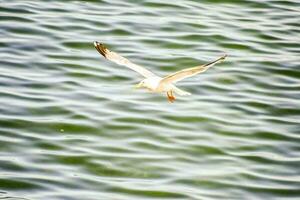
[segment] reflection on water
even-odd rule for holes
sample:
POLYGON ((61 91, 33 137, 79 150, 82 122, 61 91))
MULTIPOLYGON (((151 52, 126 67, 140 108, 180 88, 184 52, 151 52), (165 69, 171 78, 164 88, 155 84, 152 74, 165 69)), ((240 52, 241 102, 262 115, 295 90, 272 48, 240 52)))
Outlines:
POLYGON ((300 197, 300 151, 299 147, 300 113, 299 57, 300 47, 299 2, 294 0, 280 1, 273 0, 263 1, 248 0, 244 1, 195 1, 191 0, 167 2, 152 0, 138 1, 17 1, 1 1, 0 34, 0 170, 0 199, 171 199, 296 199, 300 197), (155 95, 131 88, 140 76, 132 71, 103 59, 93 47, 94 40, 99 40, 137 64, 142 65, 162 76, 181 69, 210 61, 226 52, 229 56, 226 61, 202 74, 179 83, 179 87, 194 94, 188 97, 181 97, 173 104, 168 103, 163 95, 155 95))

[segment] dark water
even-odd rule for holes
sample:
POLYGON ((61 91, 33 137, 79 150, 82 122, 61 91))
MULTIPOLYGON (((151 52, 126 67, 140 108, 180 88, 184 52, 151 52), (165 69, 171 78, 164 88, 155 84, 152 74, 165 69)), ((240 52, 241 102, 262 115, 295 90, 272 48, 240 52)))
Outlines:
POLYGON ((160 199, 191 199, 195 200, 238 199, 300 199, 300 1, 296 0, 228 0, 144 1, 122 0, 102 1, 34 1, 0 0, 0 199, 96 200, 101 199, 123 200, 160 199), (105 60, 97 53, 92 44, 97 39, 131 60, 163 76, 175 71, 210 61, 225 53, 229 54, 226 61, 200 75, 181 82, 177 86, 192 93, 190 97, 179 97, 175 103, 169 104, 164 95, 157 95, 133 89, 132 85, 139 81, 140 76, 134 72, 105 60))

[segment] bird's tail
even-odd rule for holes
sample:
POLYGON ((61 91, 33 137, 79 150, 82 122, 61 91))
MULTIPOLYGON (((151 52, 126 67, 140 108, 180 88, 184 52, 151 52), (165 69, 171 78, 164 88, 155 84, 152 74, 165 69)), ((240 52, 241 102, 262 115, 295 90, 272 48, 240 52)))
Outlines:
POLYGON ((187 96, 192 94, 190 93, 180 89, 175 86, 174 85, 173 91, 179 95, 183 96, 187 96))

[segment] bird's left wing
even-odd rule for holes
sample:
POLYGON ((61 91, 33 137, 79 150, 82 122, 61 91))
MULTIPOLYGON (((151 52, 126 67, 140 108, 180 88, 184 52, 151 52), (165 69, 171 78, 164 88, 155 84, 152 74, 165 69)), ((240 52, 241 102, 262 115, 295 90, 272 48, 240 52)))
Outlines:
POLYGON ((95 40, 94 45, 98 52, 102 55, 107 59, 120 65, 123 65, 139 73, 145 77, 150 77, 155 76, 155 74, 144 68, 131 62, 127 59, 121 56, 114 52, 109 50, 102 44, 96 41, 95 40))
POLYGON ((217 59, 216 60, 206 64, 190 68, 184 69, 180 71, 176 72, 165 77, 161 80, 160 84, 176 83, 177 82, 188 77, 190 77, 202 72, 206 71, 209 68, 219 62, 220 62, 226 58, 226 55, 223 55, 223 56, 217 59))

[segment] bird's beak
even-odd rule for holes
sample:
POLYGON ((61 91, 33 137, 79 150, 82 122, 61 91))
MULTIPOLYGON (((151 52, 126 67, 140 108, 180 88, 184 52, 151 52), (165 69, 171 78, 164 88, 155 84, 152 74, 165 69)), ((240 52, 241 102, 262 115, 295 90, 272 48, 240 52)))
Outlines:
POLYGON ((142 83, 139 83, 135 85, 134 88, 137 89, 142 87, 142 83))

